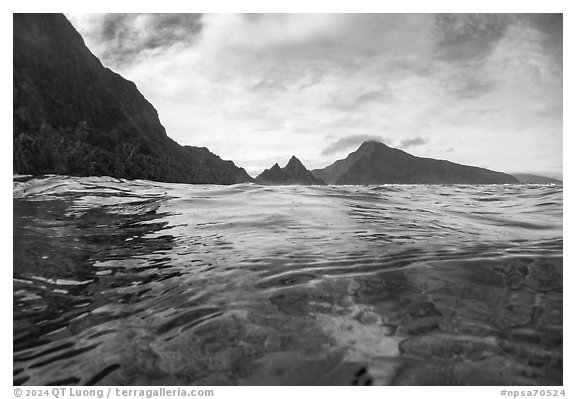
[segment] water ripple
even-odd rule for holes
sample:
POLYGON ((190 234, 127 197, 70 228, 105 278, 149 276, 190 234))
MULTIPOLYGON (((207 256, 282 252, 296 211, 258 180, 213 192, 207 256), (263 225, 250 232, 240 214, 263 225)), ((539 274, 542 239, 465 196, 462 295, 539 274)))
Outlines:
POLYGON ((191 185, 122 180, 104 177, 20 176, 14 177, 14 385, 168 385, 291 384, 502 385, 562 385, 562 326, 563 193, 561 185, 525 185, 472 186, 456 185, 313 186, 267 187, 249 183, 230 186, 191 185))

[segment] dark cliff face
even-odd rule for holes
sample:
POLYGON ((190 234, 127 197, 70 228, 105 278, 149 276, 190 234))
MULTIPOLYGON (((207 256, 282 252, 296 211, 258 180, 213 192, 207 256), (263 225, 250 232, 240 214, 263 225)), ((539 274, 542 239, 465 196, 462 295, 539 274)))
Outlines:
POLYGON ((345 159, 337 161, 326 168, 313 170, 313 174, 330 184, 493 184, 518 183, 517 179, 510 175, 481 168, 462 165, 443 160, 417 157, 400 150, 389 147, 382 143, 372 141, 363 143, 356 151, 348 155, 345 159))
POLYGON ((260 175, 255 178, 256 182, 261 184, 278 185, 291 185, 295 184, 306 185, 324 185, 325 183, 321 179, 317 178, 309 171, 306 168, 297 158, 293 156, 284 168, 280 168, 278 164, 275 164, 272 168, 264 170, 260 175))
POLYGON ((21 174, 34 174, 105 175, 133 179, 146 179, 171 182, 229 184, 253 180, 246 172, 229 161, 224 161, 204 148, 183 147, 169 138, 159 120, 157 112, 138 90, 135 84, 108 69, 89 51, 80 35, 62 14, 13 14, 13 37, 14 42, 13 67, 13 172, 21 174))

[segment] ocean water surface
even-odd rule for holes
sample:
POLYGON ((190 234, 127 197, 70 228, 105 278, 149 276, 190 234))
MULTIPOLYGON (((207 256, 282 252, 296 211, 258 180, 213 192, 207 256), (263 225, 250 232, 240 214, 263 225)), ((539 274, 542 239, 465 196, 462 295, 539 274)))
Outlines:
POLYGON ((13 351, 14 384, 47 385, 562 385, 563 285, 562 186, 549 185, 482 185, 284 186, 274 187, 245 184, 226 186, 174 184, 95 177, 48 176, 41 178, 14 176, 13 351))

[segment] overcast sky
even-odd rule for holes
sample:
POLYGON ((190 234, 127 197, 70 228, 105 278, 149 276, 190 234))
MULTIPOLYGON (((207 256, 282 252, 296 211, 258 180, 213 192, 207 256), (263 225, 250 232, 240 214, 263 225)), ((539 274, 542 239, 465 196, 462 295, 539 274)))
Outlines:
POLYGON ((107 66, 135 83, 147 99, 154 105, 169 136, 184 145, 204 146, 225 159, 230 159, 254 176, 277 162, 283 167, 294 154, 310 169, 324 167, 354 150, 365 140, 378 140, 418 156, 431 157, 508 172, 528 172, 562 177, 562 15, 546 14, 439 15, 427 14, 250 14, 239 15, 147 14, 66 14, 92 50, 107 66))

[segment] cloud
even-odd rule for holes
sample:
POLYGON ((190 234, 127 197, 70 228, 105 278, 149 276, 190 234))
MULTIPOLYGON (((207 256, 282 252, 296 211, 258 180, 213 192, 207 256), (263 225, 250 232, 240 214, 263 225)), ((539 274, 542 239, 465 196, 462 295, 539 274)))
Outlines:
POLYGON ((344 137, 332 143, 328 146, 322 151, 322 155, 330 155, 339 152, 343 151, 350 148, 359 146, 361 144, 366 141, 377 141, 389 144, 390 140, 381 137, 377 135, 366 135, 361 134, 357 135, 352 135, 344 137))
POLYGON ((419 137, 403 139, 396 146, 394 140, 388 138, 384 138, 379 135, 357 134, 359 135, 351 135, 343 137, 332 143, 322 150, 322 155, 331 155, 352 148, 354 148, 367 141, 377 141, 392 146, 405 149, 410 147, 419 146, 427 143, 430 140, 427 138, 419 137))
POLYGON ((388 99, 392 97, 391 93, 383 89, 375 90, 363 93, 356 98, 355 102, 359 104, 375 102, 378 102, 384 99, 388 99))
POLYGON ((539 33, 543 45, 546 49, 547 54, 559 65, 562 65, 563 57, 563 14, 522 14, 516 15, 517 19, 527 24, 539 33))
POLYGON ((189 43, 202 31, 202 15, 198 14, 138 14, 134 13, 126 14, 96 14, 70 15, 71 20, 79 29, 81 34, 92 43, 97 43, 99 56, 105 64, 114 67, 120 67, 138 62, 147 54, 162 52, 174 46, 189 43))
POLYGON ((505 34, 512 21, 513 15, 509 14, 438 14, 435 18, 435 25, 437 29, 438 42, 435 51, 437 57, 444 60, 467 63, 471 60, 477 59, 485 57, 505 34))
POLYGON ((122 15, 90 14, 70 17, 93 52, 125 77, 133 81, 155 107, 169 135, 181 143, 206 146, 223 157, 253 169, 283 161, 292 155, 311 160, 309 168, 324 167, 346 151, 367 139, 382 140, 382 131, 390 142, 410 149, 415 155, 431 157, 444 156, 446 148, 456 148, 449 160, 505 171, 533 168, 558 170, 562 157, 562 43, 562 14, 288 14, 122 15))
POLYGON ((273 80, 263 80, 249 87, 248 89, 252 91, 261 91, 267 93, 279 91, 283 91, 287 90, 285 86, 278 82, 273 80))
POLYGON ((416 138, 411 138, 402 140, 398 146, 399 148, 403 148, 405 149, 410 147, 422 145, 427 143, 428 142, 428 138, 418 137, 414 137, 416 138))

